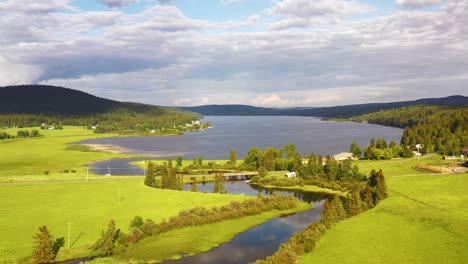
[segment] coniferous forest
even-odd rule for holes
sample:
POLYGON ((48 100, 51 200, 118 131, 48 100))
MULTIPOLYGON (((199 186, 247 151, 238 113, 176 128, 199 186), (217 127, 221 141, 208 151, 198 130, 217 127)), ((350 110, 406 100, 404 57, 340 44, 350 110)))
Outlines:
POLYGON ((413 147, 417 144, 422 144, 421 153, 427 153, 436 152, 447 155, 460 155, 462 151, 468 147, 468 107, 429 106, 419 105, 377 112, 364 115, 353 118, 354 121, 365 122, 403 128, 404 130, 401 140, 401 145, 413 147))

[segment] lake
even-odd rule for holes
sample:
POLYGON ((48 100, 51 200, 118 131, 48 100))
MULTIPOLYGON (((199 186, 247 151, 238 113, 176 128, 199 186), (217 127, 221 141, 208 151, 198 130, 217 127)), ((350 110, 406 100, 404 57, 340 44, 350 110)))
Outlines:
POLYGON ((207 116, 202 121, 211 121, 213 127, 204 131, 190 132, 180 136, 152 136, 108 138, 88 140, 78 143, 87 144, 110 144, 129 149, 129 153, 139 153, 161 158, 174 158, 179 155, 189 160, 200 155, 205 159, 227 159, 231 148, 237 149, 238 158, 244 157, 250 147, 255 146, 262 148, 267 147, 281 148, 285 144, 296 144, 298 151, 303 155, 313 153, 334 155, 340 152, 348 151, 350 144, 355 140, 362 149, 367 146, 371 138, 384 138, 387 142, 394 141, 399 143, 402 133, 402 129, 364 123, 323 121, 318 118, 310 117, 267 117, 257 116, 253 117, 219 116, 207 116))

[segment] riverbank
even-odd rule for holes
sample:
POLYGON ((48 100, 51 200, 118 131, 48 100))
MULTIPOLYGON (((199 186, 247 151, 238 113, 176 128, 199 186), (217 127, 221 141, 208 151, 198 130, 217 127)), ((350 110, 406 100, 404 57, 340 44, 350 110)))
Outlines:
POLYGON ((252 183, 252 185, 254 185, 258 186, 262 188, 269 189, 288 190, 297 191, 309 192, 320 193, 330 194, 342 196, 346 196, 348 194, 343 192, 325 188, 320 187, 313 185, 307 185, 299 186, 301 185, 289 186, 285 186, 267 185, 252 183))
POLYGON ((100 151, 114 153, 128 153, 133 151, 133 150, 119 146, 114 145, 110 144, 82 144, 80 145, 87 146, 90 148, 90 151, 100 151))
POLYGON ((185 256, 189 256, 205 252, 233 239, 236 235, 274 218, 280 217, 281 215, 290 214, 311 210, 313 206, 309 204, 302 202, 299 206, 293 209, 280 211, 276 210, 263 213, 258 215, 223 221, 207 225, 189 227, 175 230, 153 237, 146 238, 139 242, 124 249, 118 249, 115 256, 104 259, 96 259, 90 263, 125 263, 131 260, 137 263, 159 262, 164 260, 179 259, 185 256))

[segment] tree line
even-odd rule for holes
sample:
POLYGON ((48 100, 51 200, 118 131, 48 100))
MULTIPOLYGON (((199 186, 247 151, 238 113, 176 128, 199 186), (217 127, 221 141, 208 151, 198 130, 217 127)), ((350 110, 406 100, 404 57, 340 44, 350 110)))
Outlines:
POLYGON ((44 135, 40 134, 39 130, 30 130, 32 131, 24 130, 19 130, 16 135, 11 135, 5 132, 0 132, 0 140, 5 139, 21 138, 36 137, 40 137, 44 135))
POLYGON ((464 149, 468 147, 468 107, 430 106, 419 105, 417 106, 405 107, 396 109, 377 112, 364 115, 352 118, 354 121, 365 122, 403 128, 404 130, 400 143, 402 147, 408 146, 414 150, 417 143, 422 145, 421 151, 423 154, 427 153, 436 152, 447 155, 460 155, 464 149))

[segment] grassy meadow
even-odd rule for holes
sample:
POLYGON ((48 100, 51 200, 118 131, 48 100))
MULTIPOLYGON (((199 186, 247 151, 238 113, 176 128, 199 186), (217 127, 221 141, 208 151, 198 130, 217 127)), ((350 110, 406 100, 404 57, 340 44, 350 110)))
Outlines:
POLYGON ((114 219, 118 227, 127 230, 129 224, 135 215, 140 215, 145 219, 150 218, 157 222, 177 214, 182 210, 198 206, 210 207, 223 205, 235 200, 244 200, 250 198, 245 196, 224 195, 170 191, 151 188, 143 185, 142 181, 109 181, 105 182, 78 182, 31 184, 0 185, 0 211, 0 230, 2 237, 0 244, 0 259, 7 262, 26 256, 32 252, 32 236, 41 225, 47 225, 56 238, 63 237, 67 240, 68 222, 71 222, 71 239, 73 246, 70 252, 62 248, 59 258, 66 257, 67 253, 74 256, 86 255, 86 248, 99 237, 101 230, 105 229, 109 220, 114 219))
MULTIPOLYGON (((96 134, 91 130, 84 129, 81 127, 66 126, 63 130, 39 130, 43 137, 31 138, 19 138, 4 140, 0 140, 0 182, 42 181, 45 180, 65 180, 86 179, 86 171, 85 164, 92 161, 103 160, 119 157, 125 157, 130 155, 93 151, 87 151, 86 146, 75 146, 70 143, 88 139, 115 136, 119 136, 114 134, 96 134), (69 173, 63 173, 68 169, 69 173)), ((2 131, 12 135, 16 135, 17 129, 3 129, 2 131)), ((23 128, 21 129, 30 131, 37 128, 23 128)))
POLYGON ((449 164, 434 156, 428 159, 413 159, 382 161, 361 161, 357 162, 362 172, 375 168, 382 168, 386 177, 389 197, 373 209, 357 216, 341 222, 325 234, 312 252, 304 256, 300 263, 406 263, 410 264, 421 263, 468 263, 468 191, 468 174, 434 174, 413 169, 419 163, 438 165, 449 164))

